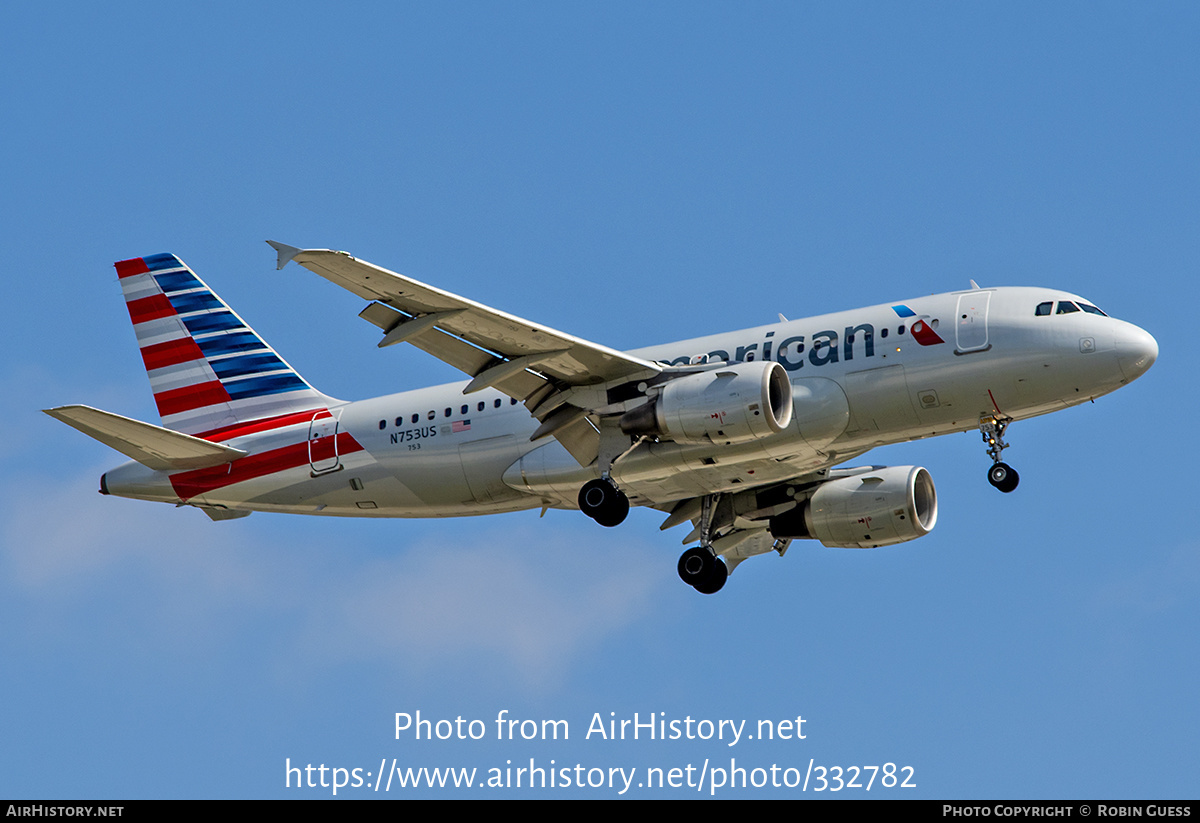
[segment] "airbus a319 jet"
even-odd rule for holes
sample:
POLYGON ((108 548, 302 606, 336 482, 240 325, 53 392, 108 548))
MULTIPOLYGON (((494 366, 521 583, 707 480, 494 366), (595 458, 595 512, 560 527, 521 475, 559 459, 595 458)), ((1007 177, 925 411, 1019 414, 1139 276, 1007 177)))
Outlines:
POLYGON ((347 403, 327 396, 308 383, 176 256, 162 253, 115 264, 161 419, 161 426, 76 404, 45 412, 133 459, 101 476, 101 493, 197 507, 218 521, 260 511, 359 517, 449 517, 545 508, 578 509, 604 527, 618 526, 633 505, 666 512, 662 528, 691 524, 677 571, 699 593, 716 593, 740 561, 773 551, 782 555, 794 539, 815 539, 830 547, 874 549, 928 535, 937 521, 937 499, 930 472, 915 466, 835 468, 877 446, 978 429, 990 460, 986 479, 1003 493, 1015 489, 1019 476, 1002 458, 1009 424, 1094 399, 1139 378, 1155 362, 1159 349, 1152 335, 1073 294, 1036 288, 973 288, 809 318, 623 352, 527 321, 333 250, 304 250, 271 241, 281 269, 291 260, 370 302, 359 315, 381 330, 380 347, 406 342, 462 370, 470 380, 347 403))

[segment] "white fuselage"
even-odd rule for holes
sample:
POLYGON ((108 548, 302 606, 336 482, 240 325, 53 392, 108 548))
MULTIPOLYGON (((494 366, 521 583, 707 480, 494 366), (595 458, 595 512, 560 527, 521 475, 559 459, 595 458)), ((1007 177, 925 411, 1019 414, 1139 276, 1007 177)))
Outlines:
MULTIPOLYGON (((786 368, 794 394, 794 412, 787 430, 738 445, 684 445, 668 440, 645 439, 613 466, 612 478, 635 504, 660 506, 677 500, 800 477, 834 465, 880 445, 975 429, 984 414, 1022 420, 1105 395, 1136 378, 1153 363, 1158 348, 1150 334, 1127 322, 1086 311, 1034 315, 1039 304, 1081 300, 1073 295, 1041 288, 998 288, 937 295, 645 348, 631 354, 678 366, 702 358, 731 361, 774 360, 786 368)), ((190 473, 195 483, 132 462, 106 474, 105 486, 112 494, 233 509, 349 516, 432 517, 471 515, 548 506, 574 509, 580 485, 600 474, 596 465, 582 466, 553 438, 529 441, 538 424, 524 406, 491 389, 464 396, 462 382, 332 406, 333 420, 305 421, 266 432, 249 432, 221 442, 249 452, 260 468, 237 477, 222 478, 221 469, 190 473)))

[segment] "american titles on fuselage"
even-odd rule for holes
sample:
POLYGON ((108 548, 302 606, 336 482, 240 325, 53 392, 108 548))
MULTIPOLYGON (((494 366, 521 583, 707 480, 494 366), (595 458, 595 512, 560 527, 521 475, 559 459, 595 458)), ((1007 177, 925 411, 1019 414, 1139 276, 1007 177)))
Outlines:
MULTIPOLYGON (((841 334, 834 330, 823 330, 811 335, 811 347, 806 350, 806 335, 792 334, 775 341, 775 330, 765 332, 762 343, 756 342, 736 347, 732 353, 721 349, 715 349, 704 354, 678 357, 672 360, 658 360, 665 366, 683 366, 715 361, 734 362, 749 362, 774 359, 788 371, 796 371, 804 367, 806 359, 813 367, 854 360, 856 345, 861 341, 860 351, 863 357, 875 357, 876 327, 870 323, 862 323, 855 326, 846 326, 841 334)), ((945 341, 933 331, 938 327, 938 319, 918 320, 912 326, 914 341, 921 345, 934 345, 945 341), (924 339, 917 336, 922 333, 928 334, 924 339)), ((905 336, 907 324, 900 324, 894 329, 897 340, 905 336)), ((880 340, 887 340, 891 328, 885 326, 879 330, 880 340)))

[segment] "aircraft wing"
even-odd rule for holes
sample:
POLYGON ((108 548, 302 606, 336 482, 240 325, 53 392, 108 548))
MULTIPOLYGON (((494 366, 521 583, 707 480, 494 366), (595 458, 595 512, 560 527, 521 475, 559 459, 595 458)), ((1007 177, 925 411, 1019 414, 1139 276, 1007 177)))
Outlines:
POLYGON ((585 465, 595 458, 594 428, 585 421, 588 410, 562 405, 561 393, 569 388, 647 379, 662 373, 663 365, 602 346, 492 308, 357 259, 342 251, 310 249, 304 250, 268 240, 278 253, 279 269, 292 260, 362 298, 374 301, 359 315, 384 330, 380 347, 406 341, 463 371, 472 378, 464 394, 492 387, 523 402, 543 424, 534 438, 553 434, 585 465))

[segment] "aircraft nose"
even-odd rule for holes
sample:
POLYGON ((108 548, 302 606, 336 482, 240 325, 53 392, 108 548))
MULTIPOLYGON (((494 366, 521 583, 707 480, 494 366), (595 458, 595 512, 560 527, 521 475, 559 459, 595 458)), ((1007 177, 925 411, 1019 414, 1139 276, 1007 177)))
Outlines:
POLYGON ((1158 345, 1154 337, 1144 330, 1128 323, 1125 328, 1117 333, 1115 343, 1117 358, 1122 372, 1128 381, 1132 382, 1146 372, 1156 361, 1158 354, 1158 345))

